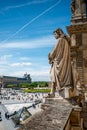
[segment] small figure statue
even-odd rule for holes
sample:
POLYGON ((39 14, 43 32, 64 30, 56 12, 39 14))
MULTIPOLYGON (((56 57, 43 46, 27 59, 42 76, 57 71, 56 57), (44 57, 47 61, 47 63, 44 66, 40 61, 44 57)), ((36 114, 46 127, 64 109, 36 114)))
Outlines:
POLYGON ((71 11, 73 16, 83 15, 83 13, 86 13, 86 0, 72 0, 71 7, 71 11))
POLYGON ((74 34, 72 34, 71 39, 71 47, 75 47, 76 45, 76 35, 74 34))
POLYGON ((72 14, 74 15, 75 11, 75 0, 72 0, 71 7, 72 14))

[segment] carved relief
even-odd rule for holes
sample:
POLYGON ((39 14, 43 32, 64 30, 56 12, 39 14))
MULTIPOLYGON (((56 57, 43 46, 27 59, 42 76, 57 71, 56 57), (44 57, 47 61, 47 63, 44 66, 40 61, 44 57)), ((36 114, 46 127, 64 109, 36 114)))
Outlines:
POLYGON ((72 0, 71 7, 72 15, 77 15, 82 12, 79 10, 81 9, 80 5, 81 6, 80 0, 72 0))
POLYGON ((81 11, 81 5, 80 0, 76 0, 75 7, 76 7, 75 12, 76 15, 81 13, 80 9, 81 11))
POLYGON ((85 0, 72 0, 71 5, 72 18, 71 22, 72 20, 72 23, 78 23, 83 22, 87 22, 87 18, 86 20, 87 16, 87 11, 86 7, 87 5, 87 1, 85 0))
POLYGON ((72 34, 71 39, 71 47, 76 46, 76 35, 74 34, 72 34))
POLYGON ((87 1, 85 0, 80 1, 83 2, 81 4, 82 6, 81 11, 82 9, 82 14, 85 14, 86 10, 87 1))
POLYGON ((75 0, 72 0, 71 7, 71 11, 74 16, 75 13, 75 0))

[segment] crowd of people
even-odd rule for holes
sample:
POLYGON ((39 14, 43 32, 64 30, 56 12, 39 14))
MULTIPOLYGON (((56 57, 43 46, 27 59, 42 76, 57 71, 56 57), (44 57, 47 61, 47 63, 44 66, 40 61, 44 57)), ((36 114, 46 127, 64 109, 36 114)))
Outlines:
POLYGON ((28 102, 32 102, 36 100, 43 99, 43 98, 45 94, 46 93, 27 93, 17 90, 13 90, 9 89, 11 90, 3 89, 5 90, 2 90, 0 97, 1 102, 7 101, 7 100, 11 101, 22 102, 26 102, 24 103, 28 102))

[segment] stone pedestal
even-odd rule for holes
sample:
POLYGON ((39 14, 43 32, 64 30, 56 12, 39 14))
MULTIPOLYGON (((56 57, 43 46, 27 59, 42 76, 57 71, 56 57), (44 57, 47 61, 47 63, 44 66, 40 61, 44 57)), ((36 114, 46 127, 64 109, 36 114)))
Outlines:
POLYGON ((71 38, 71 57, 75 62, 76 60, 76 67, 79 74, 80 79, 81 83, 81 84, 85 86, 87 83, 87 23, 83 23, 85 24, 75 24, 67 27, 68 32, 71 38))
POLYGON ((71 127, 72 125, 71 130, 83 130, 83 118, 81 118, 81 114, 82 108, 78 107, 74 108, 76 107, 74 107, 71 113, 70 117, 71 127))

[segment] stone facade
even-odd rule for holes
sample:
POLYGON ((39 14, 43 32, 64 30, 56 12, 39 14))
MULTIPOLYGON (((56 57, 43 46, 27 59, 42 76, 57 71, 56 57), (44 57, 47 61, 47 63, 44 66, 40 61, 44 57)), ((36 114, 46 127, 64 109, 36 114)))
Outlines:
POLYGON ((71 3, 72 18, 71 19, 71 25, 67 27, 68 32, 71 38, 71 56, 72 60, 76 62, 76 67, 79 74, 80 80, 82 85, 85 86, 87 85, 87 1, 85 0, 72 0, 71 3))
POLYGON ((68 32, 71 38, 71 56, 72 60, 76 62, 76 67, 79 74, 79 77, 82 85, 85 86, 87 83, 87 23, 79 24, 80 23, 72 25, 71 25, 67 27, 68 32))

